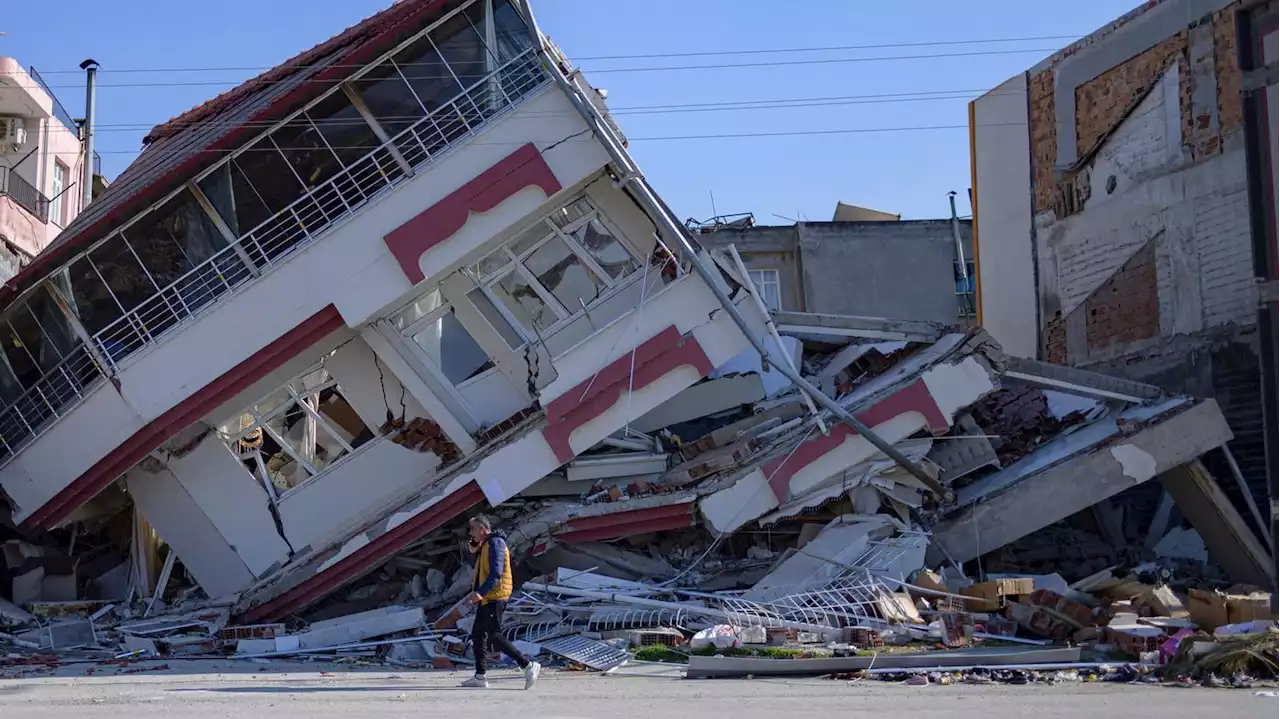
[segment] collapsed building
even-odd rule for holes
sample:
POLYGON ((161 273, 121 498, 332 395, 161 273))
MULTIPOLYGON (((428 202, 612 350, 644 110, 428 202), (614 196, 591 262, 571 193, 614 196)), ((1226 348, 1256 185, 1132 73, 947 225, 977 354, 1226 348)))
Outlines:
POLYGON ((735 255, 700 247, 646 183, 598 92, 537 29, 528 5, 504 0, 400 2, 261 76, 152 130, 140 157, 42 255, 0 290, 7 326, 0 435, 0 484, 9 509, 2 595, 18 607, 148 600, 146 608, 203 594, 241 624, 333 617, 398 603, 439 610, 468 592, 470 569, 460 541, 467 515, 495 513, 520 565, 518 580, 568 569, 711 590, 752 587, 747 597, 765 601, 834 576, 832 566, 867 566, 902 583, 927 566, 964 576, 977 561, 1157 477, 1232 580, 1272 587, 1276 565, 1197 461, 1232 438, 1215 401, 1165 395, 1148 385, 1007 356, 983 330, 886 319, 769 311, 735 255))

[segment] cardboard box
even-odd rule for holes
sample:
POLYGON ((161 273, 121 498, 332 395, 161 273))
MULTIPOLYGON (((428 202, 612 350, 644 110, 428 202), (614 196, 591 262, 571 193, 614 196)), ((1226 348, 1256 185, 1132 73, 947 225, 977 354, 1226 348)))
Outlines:
POLYGON ((1028 598, 1028 602, 1032 605, 1041 607, 1074 625, 1076 629, 1089 626, 1093 623, 1093 612, 1091 608, 1081 603, 1066 598, 1048 589, 1035 590, 1028 598))
POLYGON ((1197 589, 1190 589, 1188 595, 1188 601, 1187 605, 1191 620, 1200 628, 1209 631, 1228 623, 1225 596, 1217 592, 1197 589))
POLYGON ((922 588, 940 592, 951 592, 944 583, 941 576, 937 573, 927 569, 923 569, 917 574, 912 583, 922 588))
POLYGON ((1155 615, 1181 619, 1190 618, 1190 614, 1182 598, 1166 585, 1161 585, 1156 587, 1152 587, 1145 592, 1140 599, 1141 604, 1146 607, 1155 615))
POLYGON ((1005 605, 1005 597, 1029 595, 1034 591, 1034 582, 1032 578, 1004 578, 980 583, 961 589, 959 593, 968 597, 974 597, 976 601, 967 601, 968 609, 976 611, 996 611, 1005 605))
POLYGON ((1273 619, 1276 615, 1272 608, 1272 595, 1265 592, 1257 592, 1245 595, 1227 595, 1226 601, 1228 624, 1242 623, 1258 619, 1273 619))

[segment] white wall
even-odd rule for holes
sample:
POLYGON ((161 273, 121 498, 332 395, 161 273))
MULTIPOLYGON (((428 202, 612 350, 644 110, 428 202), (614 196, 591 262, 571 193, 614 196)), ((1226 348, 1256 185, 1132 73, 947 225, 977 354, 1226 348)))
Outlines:
POLYGON ((111 451, 144 426, 145 422, 126 402, 110 383, 104 382, 86 396, 83 403, 58 420, 41 435, 0 469, 0 485, 14 503, 13 520, 21 522, 111 451))
POLYGON ((167 460, 170 470, 202 512, 239 556, 253 575, 262 576, 271 566, 288 560, 288 545, 280 538, 270 514, 268 494, 261 484, 244 466, 216 433, 211 433, 186 455, 167 460))
POLYGON ((164 541, 176 552, 183 565, 210 596, 219 597, 234 593, 250 585, 255 579, 245 564, 172 473, 164 469, 154 474, 136 468, 125 474, 125 482, 135 504, 164 541))
POLYGON ((308 546, 317 547, 338 539, 372 517, 371 513, 424 488, 435 475, 440 460, 433 454, 416 452, 399 446, 388 440, 378 439, 363 447, 327 471, 282 497, 278 505, 285 531, 296 551, 301 552, 308 546))
POLYGON ((344 396, 367 426, 376 432, 385 422, 388 410, 398 419, 403 411, 406 421, 421 417, 433 418, 421 404, 401 384, 395 373, 378 358, 362 337, 356 336, 340 348, 325 361, 325 368, 338 383, 344 396), (403 396, 404 408, 400 407, 403 396))
POLYGON ((975 239, 982 326, 998 341, 1005 352, 1017 356, 1035 358, 1038 350, 1037 303, 1033 257, 1033 229, 1026 75, 1020 73, 972 103, 974 192, 977 205, 975 239))

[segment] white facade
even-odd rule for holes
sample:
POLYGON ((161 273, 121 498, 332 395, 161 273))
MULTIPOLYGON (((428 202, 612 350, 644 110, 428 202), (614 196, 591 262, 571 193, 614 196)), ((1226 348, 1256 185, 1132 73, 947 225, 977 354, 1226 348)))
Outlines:
MULTIPOLYGON (((415 86, 422 117, 383 107, 388 77, 375 69, 310 103, 267 134, 306 191, 265 219, 244 213, 254 197, 270 208, 274 199, 252 184, 264 156, 247 151, 205 172, 100 242, 130 249, 101 262, 139 261, 155 289, 109 288, 119 310, 105 320, 83 301, 76 262, 71 261, 71 329, 91 339, 77 365, 60 364, 8 404, 0 425, 7 451, 0 468, 0 485, 13 501, 15 521, 50 525, 121 477, 139 509, 212 596, 260 587, 259 601, 288 590, 270 583, 283 574, 323 575, 358 549, 473 483, 492 505, 506 500, 749 347, 708 286, 657 242, 668 231, 610 177, 610 155, 578 108, 599 113, 598 100, 560 87, 510 4, 446 2, 449 10, 383 57, 421 51, 425 37, 450 50, 449 72, 461 77, 452 37, 474 32, 492 52, 473 66, 487 71, 479 81, 442 100, 415 86), (229 243, 161 286, 153 253, 140 252, 159 226, 185 230, 178 244, 190 260, 193 221, 229 243), (303 122, 328 144, 341 169, 303 154, 303 122), (370 130, 358 155, 335 145, 329 131, 353 134, 352 125, 370 130), (330 107, 351 108, 336 125, 330 107)), ((751 323, 762 323, 737 277, 725 284, 751 323)))
POLYGON ((10 261, 0 264, 0 280, 8 280, 18 269, 9 257, 15 251, 25 261, 42 251, 78 214, 82 204, 83 150, 78 127, 33 72, 29 72, 14 58, 0 57, 0 235, 11 247, 4 257, 10 261))

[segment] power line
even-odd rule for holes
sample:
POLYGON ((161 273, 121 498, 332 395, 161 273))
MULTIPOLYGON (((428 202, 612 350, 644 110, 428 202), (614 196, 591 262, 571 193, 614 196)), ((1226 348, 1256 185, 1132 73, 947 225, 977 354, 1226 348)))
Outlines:
MULTIPOLYGON (((610 109, 610 115, 643 115, 703 112, 835 107, 852 105, 949 100, 967 100, 983 90, 945 90, 910 93, 900 93, 766 100, 749 100, 703 103, 625 106, 610 109)), ((181 129, 232 127, 249 127, 268 128, 278 125, 280 120, 245 121, 216 120, 181 123, 181 129)), ((132 132, 150 130, 156 123, 122 123, 118 124, 98 124, 94 132, 132 132)), ((363 127, 368 125, 362 117, 341 119, 328 118, 317 121, 324 127, 339 126, 363 127)), ((423 119, 423 114, 377 116, 379 122, 411 122, 423 119)), ((525 112, 524 117, 578 116, 576 112, 565 111, 525 112)), ((989 96, 1018 95, 1022 93, 990 93, 989 96)))
MULTIPOLYGON (((922 126, 865 128, 839 128, 835 129, 732 133, 639 137, 627 137, 630 142, 649 142, 722 139, 767 138, 837 135, 970 129, 970 124, 922 126)), ((265 148, 215 148, 192 151, 180 150, 157 153, 152 156, 159 158, 170 156, 184 156, 200 154, 212 154, 227 155, 239 152, 276 152, 276 146, 265 148)), ((473 141, 469 144, 478 146, 489 145, 515 147, 528 143, 528 138, 518 141, 498 142, 473 141)), ((278 150, 285 152, 306 152, 326 149, 325 145, 305 147, 283 147, 278 150)), ((975 127, 1027 127, 1025 122, 983 123, 975 127)), ((354 150, 373 151, 373 146, 328 146, 335 151, 354 150)), ((100 150, 101 154, 137 154, 143 150, 100 150)), ((594 140, 571 140, 568 142, 594 142, 594 140)))
MULTIPOLYGON (((583 72, 590 74, 714 70, 725 69, 797 66, 874 62, 892 62, 912 60, 942 59, 1054 52, 1056 48, 1026 48, 1028 49, 982 51, 962 53, 947 53, 847 58, 830 58, 806 60, 663 66, 644 66, 613 68, 583 68, 583 72)), ((117 83, 99 83, 98 88, 162 88, 240 85, 253 80, 244 80, 117 83)), ((405 77, 411 80, 484 79, 488 74, 441 75, 405 77)), ((346 81, 350 78, 310 78, 297 83, 299 87, 312 84, 338 84, 346 81)), ((259 88, 286 82, 298 82, 294 76, 274 80, 254 82, 254 87, 259 88)), ((82 85, 52 85, 48 89, 80 89, 82 85)), ((37 85, 15 86, 6 87, 23 87, 27 89, 46 89, 37 85)))
MULTIPOLYGON (((744 55, 825 52, 923 47, 957 46, 1004 43, 1073 40, 1079 39, 1082 35, 1053 35, 1025 37, 957 40, 830 46, 808 46, 788 48, 750 48, 738 50, 703 51, 613 55, 575 56, 574 61, 603 61, 744 55)), ((104 68, 98 72, 105 74, 223 72, 242 72, 272 70, 275 66, 230 66, 226 67, 209 67, 175 68, 170 67, 114 69, 104 68)), ((84 74, 82 69, 40 71, 43 74, 84 74)), ((338 68, 361 68, 365 64, 333 64, 327 66, 338 68)), ((300 64, 289 67, 293 69, 308 68, 311 64, 300 64)))

